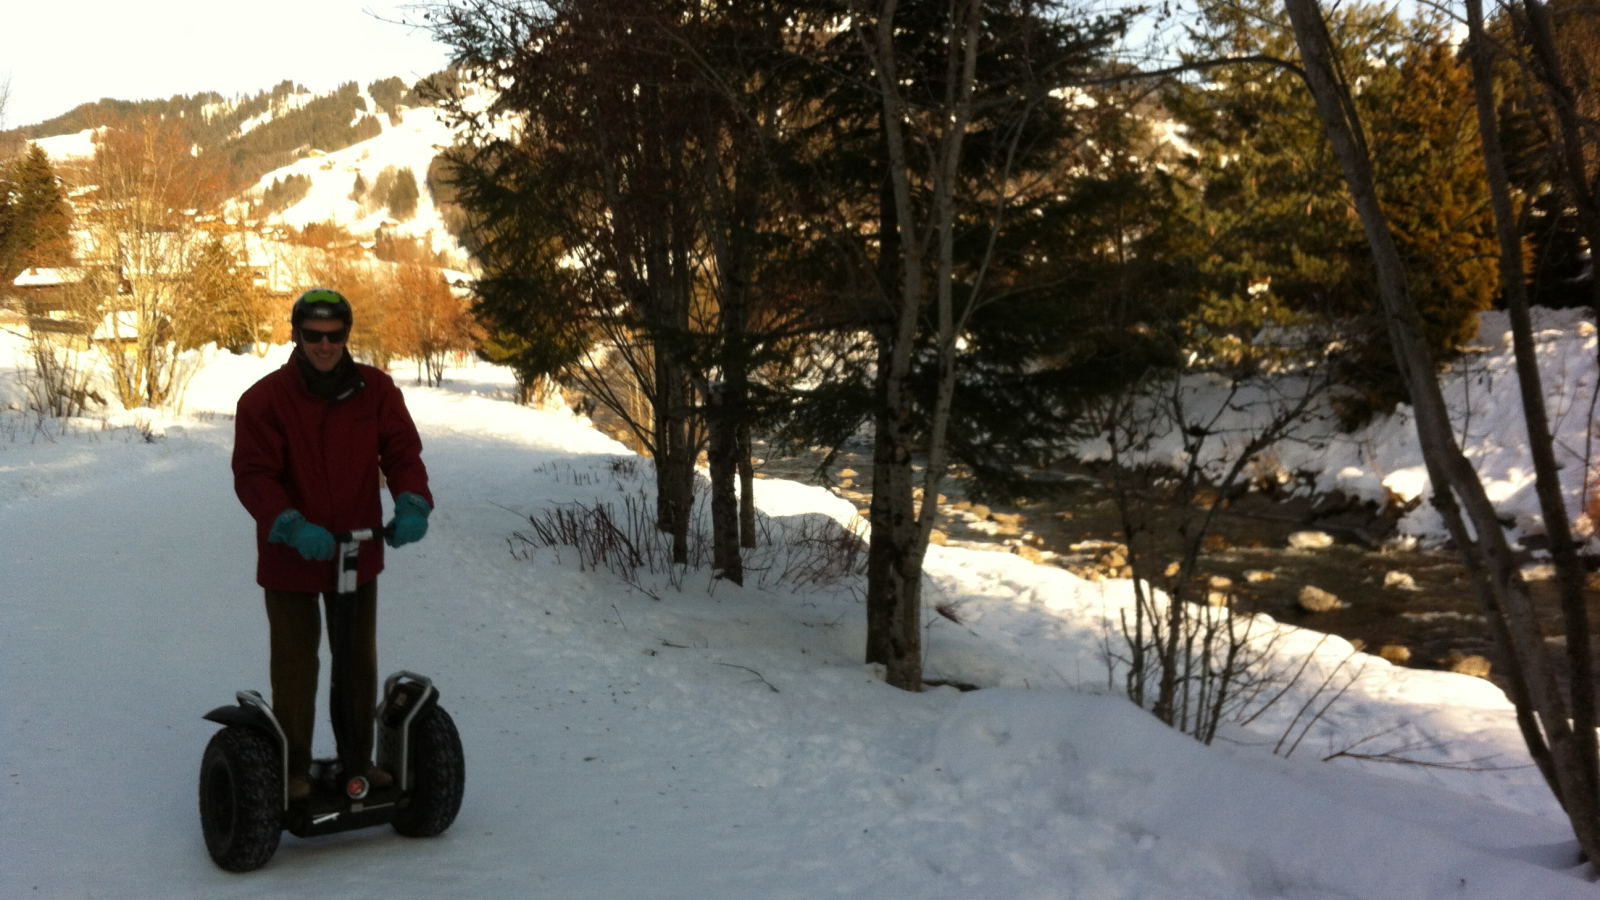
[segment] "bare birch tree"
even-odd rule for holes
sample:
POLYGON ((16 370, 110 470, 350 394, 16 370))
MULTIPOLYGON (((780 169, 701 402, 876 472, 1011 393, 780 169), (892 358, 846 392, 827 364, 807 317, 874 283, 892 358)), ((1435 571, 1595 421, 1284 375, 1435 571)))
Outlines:
MULTIPOLYGON (((1408 292, 1407 275, 1375 186, 1372 160, 1357 111, 1318 0, 1284 0, 1320 120, 1344 175, 1373 255, 1380 301, 1394 354, 1413 404, 1418 436, 1433 489, 1432 502, 1446 524, 1483 610, 1510 686, 1520 726, 1531 755, 1567 813, 1584 854, 1590 860, 1600 860, 1600 801, 1597 797, 1592 680, 1571 683, 1572 703, 1563 695, 1536 620, 1530 598, 1497 515, 1474 468, 1457 443, 1416 308, 1408 292)), ((1550 439, 1537 380, 1523 381, 1530 447, 1545 446, 1534 457, 1547 453, 1550 439)), ((1587 677, 1588 634, 1585 629, 1566 638, 1582 647, 1581 673, 1587 677)), ((1554 517, 1566 522, 1558 498, 1554 517)), ((1481 37, 1481 10, 1475 16, 1481 37)), ((1487 83, 1479 70, 1480 91, 1487 83)))
POLYGON ((179 400, 187 376, 180 363, 175 323, 189 294, 186 281, 205 244, 194 225, 195 213, 209 202, 220 184, 173 125, 152 119, 127 130, 108 130, 101 139, 89 173, 95 184, 92 213, 85 217, 91 237, 92 265, 100 266, 108 275, 96 314, 97 338, 104 349, 118 397, 126 407, 160 407, 179 400))
POLYGON ((1019 189, 1020 162, 1035 117, 1058 89, 1083 81, 1121 24, 1117 19, 1075 23, 1082 30, 1051 31, 1071 19, 1067 9, 1048 0, 956 0, 926 7, 941 24, 930 51, 919 57, 909 45, 929 38, 900 20, 910 2, 851 0, 851 25, 880 104, 886 175, 880 243, 880 308, 867 317, 877 350, 874 415, 875 439, 868 579, 867 662, 885 664, 888 683, 907 690, 921 690, 921 570, 937 512, 937 496, 947 468, 950 419, 957 382, 960 341, 976 311, 997 298, 987 283, 998 239, 1019 189), (936 373, 926 421, 918 421, 910 381, 925 327, 931 331, 931 360, 936 373), (980 161, 970 148, 969 135, 980 118, 992 133, 980 161), (914 501, 912 456, 918 448, 926 454, 919 512, 914 501), (984 52, 1013 65, 992 67, 986 80, 979 79, 979 59, 984 52), (983 249, 957 258, 957 235, 983 249))

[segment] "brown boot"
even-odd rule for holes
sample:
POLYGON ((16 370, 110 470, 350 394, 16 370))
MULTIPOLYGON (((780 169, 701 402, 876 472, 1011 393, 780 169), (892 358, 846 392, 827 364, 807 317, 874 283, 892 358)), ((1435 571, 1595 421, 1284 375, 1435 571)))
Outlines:
POLYGON ((366 778, 369 784, 373 788, 387 788, 393 785, 394 781, 393 776, 385 770, 375 765, 367 767, 366 778))

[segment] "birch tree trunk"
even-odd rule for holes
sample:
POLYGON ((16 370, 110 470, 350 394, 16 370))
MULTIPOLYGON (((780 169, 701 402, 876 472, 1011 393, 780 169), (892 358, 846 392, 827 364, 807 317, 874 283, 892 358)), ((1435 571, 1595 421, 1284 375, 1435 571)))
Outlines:
POLYGON ((1566 510, 1539 371, 1523 263, 1519 224, 1512 204, 1509 181, 1495 108, 1491 47, 1483 26, 1482 0, 1467 0, 1470 58, 1478 124, 1498 239, 1502 288, 1508 309, 1528 439, 1536 476, 1536 490, 1556 572, 1566 632, 1569 691, 1575 739, 1589 797, 1595 797, 1600 777, 1600 748, 1596 744, 1596 716, 1589 624, 1585 595, 1585 570, 1566 510))
POLYGON ((754 477, 752 436, 750 424, 746 421, 740 425, 738 432, 738 454, 740 547, 753 550, 757 544, 754 498, 754 477))
POLYGON ((1416 307, 1408 292, 1405 269, 1375 189, 1371 160, 1349 86, 1344 79, 1318 0, 1284 0, 1304 66, 1304 74, 1326 134, 1343 173, 1373 255, 1379 296, 1396 361, 1413 403, 1418 438, 1433 482, 1434 504, 1445 519, 1482 600, 1503 661, 1516 670, 1507 674, 1527 690, 1528 717, 1537 719, 1555 782, 1552 786, 1571 819, 1579 844, 1590 859, 1600 859, 1600 838, 1592 780, 1593 758, 1585 759, 1548 660, 1529 597, 1496 514, 1473 467, 1457 444, 1416 307))
MULTIPOLYGON (((873 27, 870 36, 860 23, 856 31, 873 68, 879 97, 887 173, 881 196, 879 278, 885 313, 874 320, 874 337, 878 345, 873 492, 868 567, 868 627, 866 660, 886 664, 888 683, 912 692, 922 689, 921 572, 937 511, 937 496, 948 465, 947 439, 956 385, 959 338, 975 307, 993 246, 992 240, 958 301, 955 256, 956 205, 968 127, 973 122, 980 37, 984 22, 984 0, 950 0, 943 46, 942 96, 915 110, 906 98, 896 39, 897 0, 883 0, 875 13, 860 11, 873 27), (926 460, 921 486, 924 501, 919 513, 913 495, 914 405, 909 383, 918 331, 930 310, 935 320, 935 361, 937 372, 929 422, 921 433, 926 460), (926 200, 914 202, 912 186, 916 172, 926 200), (914 168, 912 154, 921 154, 930 165, 914 168)), ((1006 171, 992 204, 991 239, 1008 202, 1006 171)), ((1033 107, 1019 103, 1019 124, 1033 107)), ((1029 49, 1019 44, 1012 52, 1025 54, 1029 49)), ((1023 131, 1019 126, 1012 133, 1014 142, 1023 131)))

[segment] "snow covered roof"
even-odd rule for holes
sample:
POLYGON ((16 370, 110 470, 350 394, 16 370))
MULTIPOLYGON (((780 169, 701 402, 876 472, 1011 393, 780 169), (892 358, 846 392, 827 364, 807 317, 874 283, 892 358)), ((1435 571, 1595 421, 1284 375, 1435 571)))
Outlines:
POLYGON ((87 277, 88 271, 81 267, 37 267, 27 269, 13 280, 16 287, 34 288, 48 287, 81 282, 87 277))

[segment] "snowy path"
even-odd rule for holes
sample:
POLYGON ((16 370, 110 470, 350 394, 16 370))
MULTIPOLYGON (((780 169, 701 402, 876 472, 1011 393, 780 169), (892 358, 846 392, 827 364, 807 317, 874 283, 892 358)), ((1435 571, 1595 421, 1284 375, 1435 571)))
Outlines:
MULTIPOLYGON (((1559 870, 1572 841, 1560 820, 1515 812, 1443 790, 1238 748, 1203 748, 1122 701, 1057 690, 901 693, 878 682, 859 664, 862 609, 846 592, 770 593, 692 582, 659 602, 545 552, 519 561, 506 548, 519 516, 564 499, 592 499, 616 445, 560 415, 521 409, 458 389, 408 392, 440 504, 427 541, 392 555, 380 588, 380 669, 410 668, 434 675, 463 735, 468 765, 466 802, 453 828, 440 838, 414 842, 381 829, 285 843, 265 870, 238 877, 212 867, 200 839, 193 791, 199 755, 214 726, 198 717, 245 687, 266 688, 266 625, 253 573, 250 523, 232 495, 228 471, 231 421, 190 417, 154 444, 78 435, 52 444, 0 444, 0 862, 0 898, 335 897, 759 898, 872 897, 987 898, 1547 898, 1592 896, 1594 889, 1559 870)), ((999 596, 1010 560, 968 562, 970 582, 948 556, 947 590, 968 582, 972 629, 934 634, 936 658, 1012 685, 1064 667, 1033 654, 1052 641, 1065 659, 1086 643, 1040 602, 999 596)), ((250 361, 228 362, 238 371, 207 373, 190 406, 223 409, 251 375, 250 361)), ((780 499, 825 508, 826 496, 796 488, 780 499)), ((318 752, 333 745, 323 722, 318 752)))

